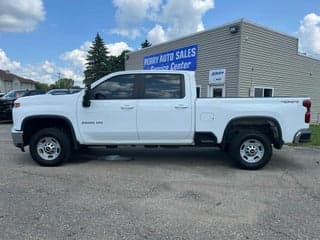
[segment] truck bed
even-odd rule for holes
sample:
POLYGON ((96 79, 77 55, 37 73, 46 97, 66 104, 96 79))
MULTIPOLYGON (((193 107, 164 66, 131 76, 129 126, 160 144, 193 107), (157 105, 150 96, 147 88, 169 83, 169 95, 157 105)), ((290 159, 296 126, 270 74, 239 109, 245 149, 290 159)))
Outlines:
POLYGON ((289 97, 278 97, 276 98, 198 98, 195 103, 196 119, 196 127, 195 125, 196 132, 204 132, 211 131, 215 133, 218 142, 221 142, 224 131, 229 122, 239 117, 268 117, 277 121, 281 127, 283 139, 285 143, 292 143, 295 133, 303 127, 307 128, 310 126, 304 122, 304 116, 306 109, 303 105, 303 101, 310 98, 304 97, 293 98, 289 97))

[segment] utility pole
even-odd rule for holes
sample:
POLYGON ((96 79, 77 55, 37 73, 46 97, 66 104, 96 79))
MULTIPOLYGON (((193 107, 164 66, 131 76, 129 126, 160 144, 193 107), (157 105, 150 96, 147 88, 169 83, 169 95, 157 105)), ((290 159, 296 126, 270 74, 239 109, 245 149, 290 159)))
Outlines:
POLYGON ((59 81, 61 78, 61 73, 59 72, 57 73, 58 77, 58 84, 59 84, 58 88, 61 88, 60 83, 60 81, 59 81))

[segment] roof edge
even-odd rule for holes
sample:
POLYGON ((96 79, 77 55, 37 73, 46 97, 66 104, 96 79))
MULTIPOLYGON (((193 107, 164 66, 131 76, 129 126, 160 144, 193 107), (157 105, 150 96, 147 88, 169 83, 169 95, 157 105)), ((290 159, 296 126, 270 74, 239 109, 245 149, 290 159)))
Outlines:
POLYGON ((257 27, 262 28, 269 31, 279 34, 283 35, 283 36, 291 38, 297 40, 299 40, 299 38, 289 34, 282 31, 276 30, 271 28, 258 23, 252 21, 247 19, 242 19, 243 22, 249 24, 250 24, 257 27))
POLYGON ((150 47, 140 49, 127 53, 127 55, 131 55, 131 54, 139 52, 149 50, 147 49, 152 49, 153 47, 157 47, 163 45, 173 42, 181 40, 198 35, 204 33, 208 32, 221 28, 231 25, 236 24, 245 23, 250 24, 257 27, 288 37, 295 40, 299 41, 299 39, 298 38, 287 33, 272 29, 269 27, 259 24, 247 19, 243 18, 242 18, 230 22, 207 29, 197 32, 190 34, 177 38, 164 42, 157 44, 153 45, 150 47))
POLYGON ((149 47, 140 49, 127 53, 127 55, 131 55, 130 54, 142 51, 163 45, 176 41, 183 40, 183 39, 198 35, 199 34, 200 34, 221 28, 231 25, 243 22, 245 20, 242 18, 240 19, 235 20, 231 22, 230 22, 220 25, 217 26, 209 29, 207 29, 197 32, 185 35, 185 36, 180 37, 167 41, 153 45, 149 47))

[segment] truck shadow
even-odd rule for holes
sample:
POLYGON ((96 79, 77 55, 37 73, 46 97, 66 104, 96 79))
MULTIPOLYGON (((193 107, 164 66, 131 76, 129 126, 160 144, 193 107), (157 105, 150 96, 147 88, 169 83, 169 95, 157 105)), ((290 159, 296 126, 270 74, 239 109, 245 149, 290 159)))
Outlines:
POLYGON ((200 148, 184 147, 176 149, 158 148, 151 149, 139 147, 122 147, 115 149, 107 149, 102 147, 100 148, 89 148, 73 154, 69 160, 69 164, 75 164, 96 161, 100 163, 115 163, 152 165, 180 165, 213 166, 217 165, 229 167, 233 165, 233 163, 227 154, 215 148, 200 148))
MULTIPOLYGON (((238 168, 232 160, 230 156, 225 152, 221 151, 217 148, 203 148, 183 147, 176 149, 159 148, 151 149, 140 147, 122 147, 115 149, 107 149, 103 147, 95 148, 97 147, 92 147, 73 154, 67 164, 79 164, 93 161, 99 164, 123 164, 151 166, 159 165, 162 166, 172 166, 176 165, 183 166, 209 167, 238 168)), ((280 151, 276 151, 269 164, 264 169, 272 170, 289 169, 296 170, 304 167, 290 158, 287 154, 284 154, 280 151)))
POLYGON ((7 125, 12 124, 12 120, 0 120, 0 125, 6 125, 9 124, 7 125))

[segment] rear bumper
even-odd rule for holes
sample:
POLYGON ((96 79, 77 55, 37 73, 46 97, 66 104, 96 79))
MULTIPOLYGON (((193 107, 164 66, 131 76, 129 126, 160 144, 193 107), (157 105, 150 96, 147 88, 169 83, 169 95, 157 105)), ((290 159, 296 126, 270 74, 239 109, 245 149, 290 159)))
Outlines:
POLYGON ((12 129, 11 132, 11 134, 13 142, 14 145, 19 148, 23 151, 24 151, 24 146, 23 135, 23 131, 19 131, 12 129))
POLYGON ((311 130, 309 129, 302 129, 300 130, 296 133, 294 138, 293 143, 306 143, 311 141, 311 130))

